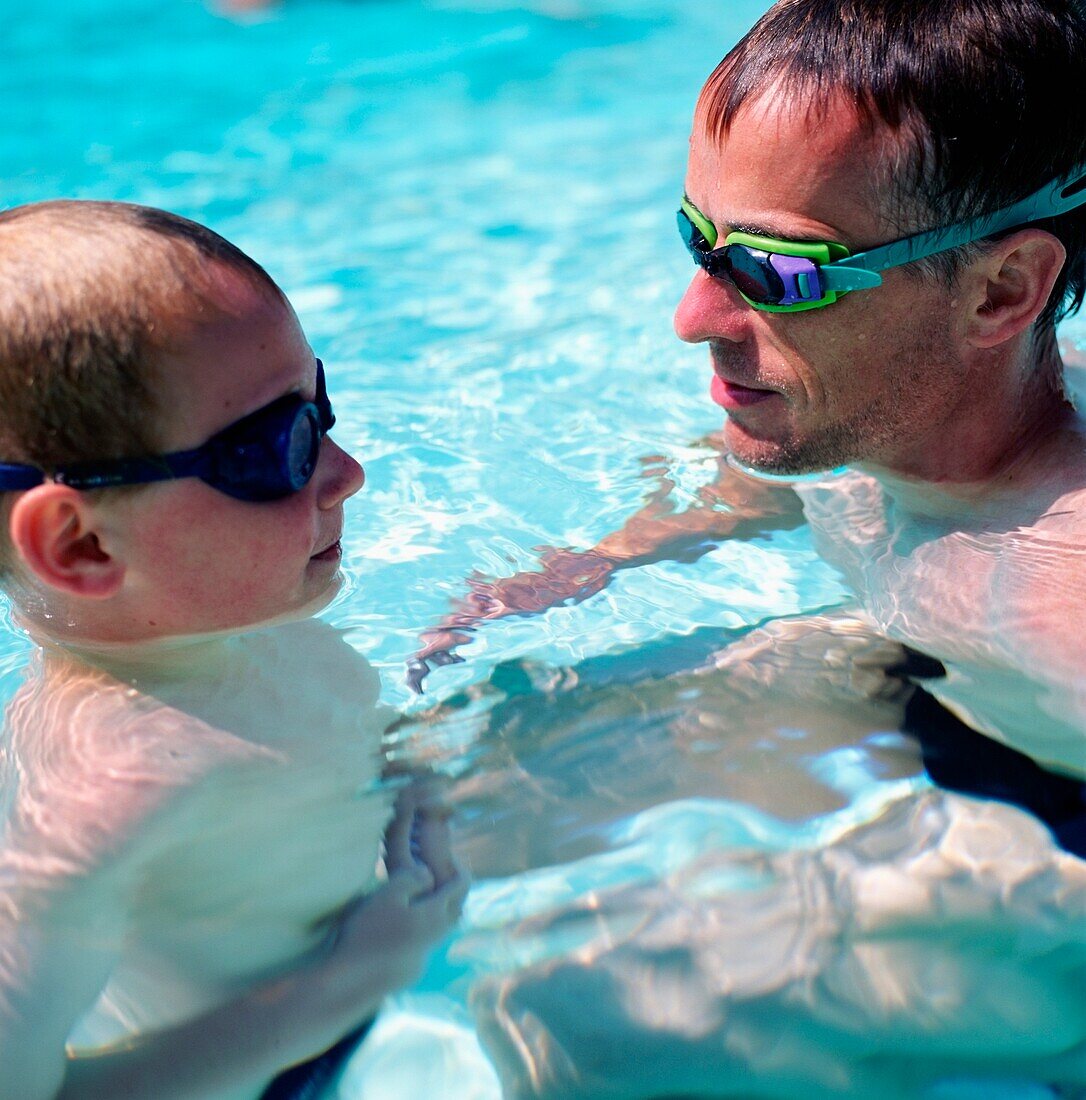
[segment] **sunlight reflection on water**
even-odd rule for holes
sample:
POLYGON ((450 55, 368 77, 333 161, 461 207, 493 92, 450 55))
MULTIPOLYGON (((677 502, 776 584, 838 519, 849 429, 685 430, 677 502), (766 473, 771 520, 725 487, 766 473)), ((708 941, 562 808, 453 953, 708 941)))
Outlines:
MULTIPOLYGON (((702 357, 674 341, 668 319, 689 270, 672 225, 694 94, 721 52, 766 4, 691 5, 683 0, 288 4, 259 21, 235 25, 196 6, 72 1, 25 18, 12 7, 4 88, 21 105, 0 145, 9 203, 67 194, 157 203, 209 223, 253 253, 286 288, 328 370, 342 442, 366 463, 369 484, 350 510, 344 540, 352 581, 327 616, 383 674, 383 698, 415 716, 391 737, 392 755, 430 762, 455 776, 463 848, 479 878, 463 926, 416 989, 394 1000, 338 1087, 337 1096, 496 1098, 497 1078, 479 1043, 480 1030, 514 1079, 532 1071, 563 1089, 579 1065, 599 1097, 631 1085, 627 1072, 669 1093, 731 1075, 736 1089, 890 1096, 901 1082, 930 1097, 1051 1096, 1043 1080, 1086 1080, 1082 995, 1086 893, 1081 868, 1024 812, 931 790, 890 701, 807 697, 777 683, 771 690, 712 667, 712 652, 766 619, 840 605, 848 591, 800 530, 625 574, 594 599, 535 618, 491 623, 463 652, 467 663, 434 673, 430 698, 415 701, 403 684, 403 663, 474 571, 504 575, 536 565, 539 546, 588 546, 621 523, 665 476, 688 504, 715 462, 702 437, 719 426, 702 357), (937 908, 937 932, 924 925, 925 906, 937 908)), ((10 629, 0 650, 0 692, 12 696, 29 646, 10 629)), ((1071 322, 1065 335, 1086 348, 1086 324, 1071 322)))

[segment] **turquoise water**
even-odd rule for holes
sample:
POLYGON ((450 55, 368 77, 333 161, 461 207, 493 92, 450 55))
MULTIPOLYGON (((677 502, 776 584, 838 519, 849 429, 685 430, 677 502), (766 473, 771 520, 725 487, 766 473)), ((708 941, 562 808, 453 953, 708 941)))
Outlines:
MULTIPOLYGON (((116 198, 157 204, 206 222, 261 260, 292 298, 314 347, 327 363, 340 417, 339 437, 365 464, 369 484, 351 512, 346 543, 354 590, 336 612, 366 655, 386 669, 390 701, 409 703, 398 674, 419 630, 439 617, 473 568, 493 575, 533 564, 536 545, 591 545, 639 505, 648 487, 639 459, 658 453, 690 492, 712 467, 694 441, 720 425, 702 358, 673 339, 668 318, 690 270, 675 237, 672 208, 682 182, 688 119, 700 79, 762 4, 735 4, 716 10, 673 2, 517 4, 298 3, 245 22, 224 21, 197 4, 145 5, 66 4, 14 24, 1 77, 7 101, 20 104, 0 146, 0 168, 9 204, 60 195, 116 198)), ((815 567, 801 538, 762 550, 757 591, 747 583, 749 556, 724 551, 693 569, 659 566, 622 580, 592 607, 557 612, 541 621, 498 624, 473 648, 471 667, 443 670, 431 679, 437 693, 475 678, 500 655, 566 661, 703 624, 731 625, 833 598, 835 580, 815 567)))
MULTIPOLYGON (((256 256, 286 290, 327 370, 339 417, 338 439, 365 464, 368 486, 349 508, 344 542, 350 586, 326 615, 381 672, 384 699, 418 718, 399 732, 398 751, 432 761, 457 778, 463 847, 477 875, 463 926, 417 989, 396 1000, 338 1088, 342 1097, 495 1097, 497 1083, 475 1035, 496 1028, 506 994, 549 1021, 610 1002, 569 959, 600 960, 628 999, 634 973, 669 974, 641 935, 652 914, 673 914, 676 938, 764 955, 779 977, 795 962, 773 937, 825 850, 848 862, 859 888, 865 831, 904 804, 909 824, 891 828, 891 864, 920 858, 910 828, 934 814, 958 821, 912 768, 879 704, 847 714, 808 699, 742 697, 696 671, 707 654, 754 623, 842 602, 848 595, 801 530, 715 550, 694 563, 656 565, 625 573, 596 598, 537 617, 490 623, 463 652, 465 663, 433 672, 427 698, 415 699, 402 678, 420 631, 441 617, 473 571, 498 576, 536 565, 539 546, 588 546, 617 527, 666 476, 681 506, 713 475, 715 456, 699 440, 719 426, 703 354, 674 340, 669 316, 691 271, 673 230, 690 113, 701 80, 765 3, 694 4, 686 0, 538 0, 534 2, 299 2, 231 20, 193 2, 65 0, 29 15, 7 3, 0 166, 6 205, 59 196, 123 199, 166 207, 208 224, 256 256), (711 896, 734 923, 712 935, 690 915, 711 896)), ((932 1095, 1049 1095, 1035 1066, 1051 1049, 979 1072, 977 1049, 959 1066, 946 1042, 932 1095)), ((671 1027, 638 1016, 638 1047, 677 1090, 691 1061, 690 1090, 740 1056, 644 1045, 671 1027)), ((786 1095, 833 1080, 811 1073, 736 1085, 752 1094, 786 1095)), ((12 692, 28 645, 11 631, 0 648, 1 690, 12 692)), ((783 1013, 790 996, 768 979, 744 1000, 751 1014, 783 1013)), ((681 1014, 696 992, 674 976, 652 996, 681 1014)), ((1035 868, 1053 868, 1059 856, 1026 829, 1035 868)), ((888 1080, 926 1048, 919 1039, 888 1062, 888 1080)), ((872 1069, 869 1095, 884 1095, 885 1081, 872 1069)), ((813 1067, 816 1054, 780 1055, 813 1067)))

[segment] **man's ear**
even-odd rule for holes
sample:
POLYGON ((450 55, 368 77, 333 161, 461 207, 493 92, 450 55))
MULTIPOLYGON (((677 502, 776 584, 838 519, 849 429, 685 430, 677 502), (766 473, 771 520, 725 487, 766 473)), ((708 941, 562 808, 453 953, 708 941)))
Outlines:
POLYGON ((1023 229, 997 242, 975 266, 968 280, 970 311, 967 321, 967 339, 977 348, 995 347, 1029 329, 1046 306, 1054 284, 1066 260, 1066 250, 1056 236, 1038 229, 1023 229))
POLYGON ((24 492, 11 507, 9 529, 12 543, 25 568, 34 576, 51 587, 79 597, 94 599, 107 599, 117 592, 123 580, 125 570, 122 562, 107 551, 98 533, 95 512, 85 496, 69 486, 47 483, 24 492))

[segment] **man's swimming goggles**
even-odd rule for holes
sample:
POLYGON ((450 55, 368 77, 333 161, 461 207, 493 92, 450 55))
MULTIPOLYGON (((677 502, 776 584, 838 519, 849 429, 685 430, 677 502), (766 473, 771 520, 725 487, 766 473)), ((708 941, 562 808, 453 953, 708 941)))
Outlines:
POLYGON ((326 391, 323 366, 319 358, 316 362, 316 390, 313 402, 294 394, 285 395, 228 426, 197 448, 165 455, 75 464, 57 468, 51 474, 30 465, 0 463, 0 490, 26 490, 49 480, 81 490, 88 490, 192 477, 199 478, 219 491, 242 501, 267 501, 283 498, 302 489, 314 474, 322 440, 336 422, 326 391))
POLYGON ((722 247, 715 247, 718 237, 716 227, 684 196, 677 215, 679 232, 695 261, 712 277, 732 282, 743 298, 756 309, 769 312, 795 312, 826 307, 844 292, 878 287, 883 282, 878 272, 937 254, 1009 229, 1059 215, 1086 203, 1086 165, 1071 175, 1049 183, 1021 201, 988 215, 911 236, 853 255, 839 242, 793 242, 737 231, 727 234, 722 247))

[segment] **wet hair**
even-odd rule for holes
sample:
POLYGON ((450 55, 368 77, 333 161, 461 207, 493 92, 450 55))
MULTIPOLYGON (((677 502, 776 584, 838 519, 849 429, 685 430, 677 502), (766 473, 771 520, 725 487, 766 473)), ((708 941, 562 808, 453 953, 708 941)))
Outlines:
MULTIPOLYGON (((710 136, 721 140, 743 105, 770 88, 815 110, 842 95, 855 106, 862 124, 873 132, 887 126, 899 139, 890 184, 891 217, 906 234, 963 220, 1004 207, 1086 163, 1086 116, 1077 109, 1086 75, 1086 14, 1079 0, 778 0, 720 63, 703 88, 697 115, 710 136)), ((1043 343, 1054 341, 1054 322, 1081 306, 1086 286, 1086 207, 1034 224, 1056 236, 1067 249, 1067 261, 1034 331, 1043 343)), ((923 273, 941 273, 950 283, 974 245, 914 265, 923 273)))
MULTIPOLYGON (((196 310, 213 317, 216 308, 209 274, 217 264, 241 275, 254 289, 281 299, 281 292, 262 268, 232 244, 205 227, 165 211, 125 203, 54 200, 0 212, 0 461, 34 464, 48 472, 63 464, 143 455, 158 452, 164 412, 157 397, 156 362, 169 346, 174 317, 196 310)), ((0 569, 7 556, 7 522, 0 528, 0 569)), ((13 493, 0 494, 0 514, 5 520, 13 493)))

